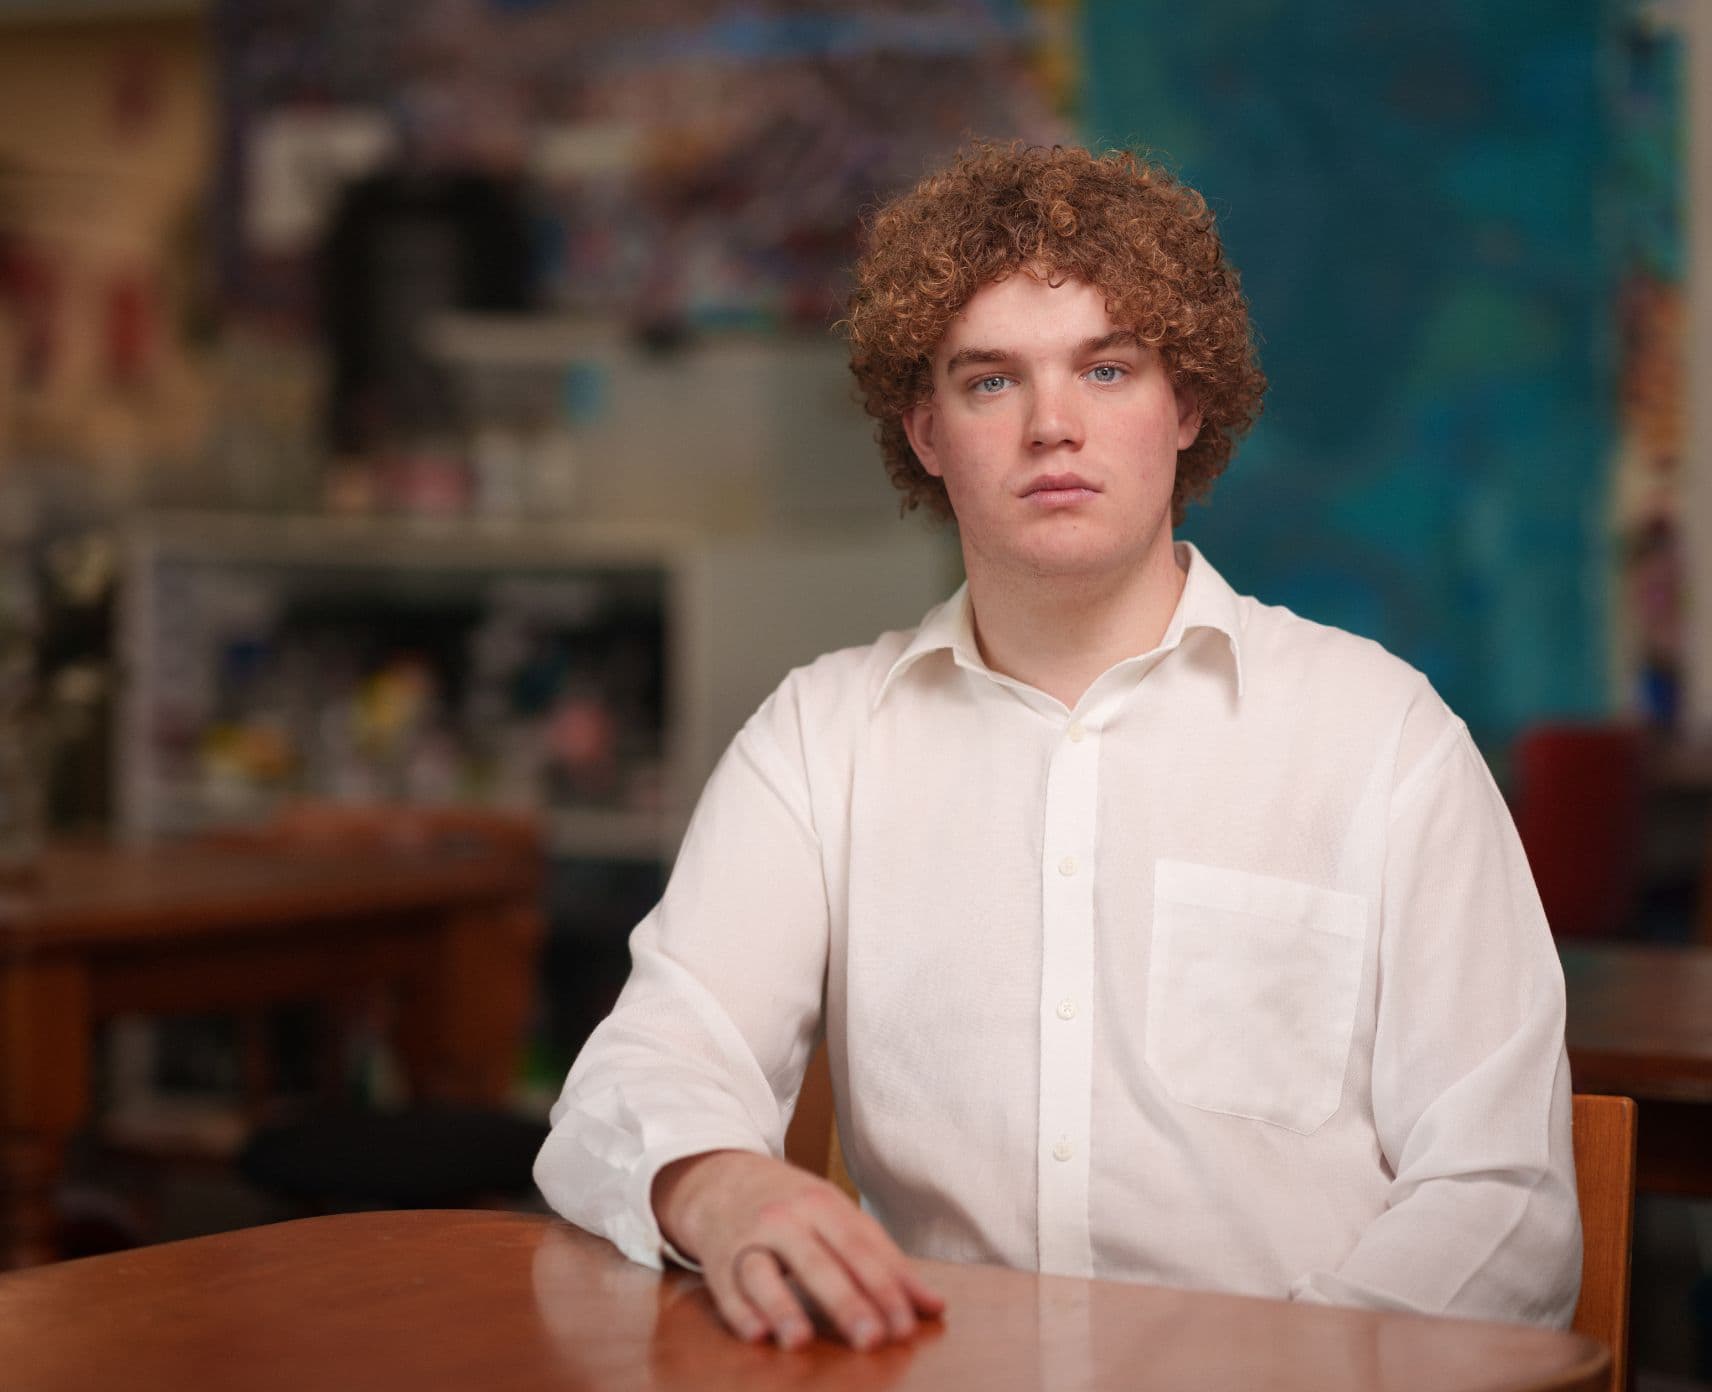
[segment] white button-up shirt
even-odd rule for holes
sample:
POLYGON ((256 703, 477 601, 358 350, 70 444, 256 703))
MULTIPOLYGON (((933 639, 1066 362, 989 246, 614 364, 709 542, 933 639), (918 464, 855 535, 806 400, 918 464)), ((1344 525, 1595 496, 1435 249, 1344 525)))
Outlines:
POLYGON ((778 1153, 808 1055, 825 1028, 844 1158, 873 1213, 911 1254, 1265 1295, 1567 1325, 1578 1291, 1580 1254, 1561 969, 1511 818, 1466 728, 1415 670, 1369 641, 1236 594, 1191 544, 1176 543, 1187 582, 1161 643, 1101 674, 1074 707, 990 669, 979 655, 966 587, 907 631, 793 671, 737 736, 705 788, 662 901, 632 934, 632 977, 569 1073, 535 1176, 554 1208, 650 1265, 667 1253, 649 1203, 653 1177, 666 1162, 719 1147, 778 1153))

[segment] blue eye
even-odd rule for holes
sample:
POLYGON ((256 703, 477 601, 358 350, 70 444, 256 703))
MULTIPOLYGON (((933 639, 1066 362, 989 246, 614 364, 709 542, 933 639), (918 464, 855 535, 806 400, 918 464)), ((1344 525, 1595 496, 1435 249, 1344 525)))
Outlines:
POLYGON ((1006 383, 1007 379, 1001 375, 994 375, 980 379, 973 384, 975 390, 980 393, 987 394, 992 394, 1002 389, 1006 383))
POLYGON ((1090 370, 1089 375, 1097 382, 1103 384, 1113 384, 1120 380, 1125 374, 1125 369, 1115 364, 1101 364, 1090 370))

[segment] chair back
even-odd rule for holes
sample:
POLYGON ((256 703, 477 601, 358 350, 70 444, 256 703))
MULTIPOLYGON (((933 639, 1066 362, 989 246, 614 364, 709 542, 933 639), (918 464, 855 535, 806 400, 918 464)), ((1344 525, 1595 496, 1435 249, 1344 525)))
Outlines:
POLYGON ((1637 1120, 1637 1105, 1628 1097, 1576 1094, 1573 1099, 1573 1148, 1583 1232, 1582 1286, 1571 1328, 1606 1345, 1611 1353, 1609 1392, 1626 1392, 1628 1381, 1628 1343, 1637 1120))
POLYGON ((837 1129, 827 1048, 823 1038, 817 1045, 808 1063, 794 1113, 785 1138, 785 1158, 795 1165, 827 1178, 854 1200, 860 1198, 857 1189, 845 1166, 837 1129))

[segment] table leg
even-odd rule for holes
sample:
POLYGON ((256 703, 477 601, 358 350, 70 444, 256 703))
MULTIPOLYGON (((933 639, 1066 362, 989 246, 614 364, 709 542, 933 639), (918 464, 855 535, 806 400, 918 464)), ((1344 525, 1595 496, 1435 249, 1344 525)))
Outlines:
POLYGON ((17 1267, 53 1260, 56 1256, 54 1203, 68 1140, 88 1114, 91 1041, 86 973, 75 960, 0 962, 0 1266, 17 1267))
POLYGON ((421 1095, 488 1105, 502 1105, 516 1081, 523 1041, 533 1003, 543 922, 534 902, 522 901, 447 916, 421 982, 402 1003, 398 1044, 415 1089, 421 1095))

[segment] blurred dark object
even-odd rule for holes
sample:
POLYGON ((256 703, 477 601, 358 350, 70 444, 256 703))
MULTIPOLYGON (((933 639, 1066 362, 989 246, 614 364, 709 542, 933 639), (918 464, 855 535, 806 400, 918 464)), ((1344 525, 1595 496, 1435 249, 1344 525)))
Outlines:
POLYGON ((1681 717, 1685 578, 1679 528, 1671 517, 1657 514, 1640 525, 1628 542, 1623 582, 1629 620, 1638 641, 1638 667, 1635 677, 1634 695, 1646 724, 1664 731, 1676 729, 1681 717))
POLYGON ((427 1105, 382 1112, 348 1105, 312 1110, 299 1117, 260 1128, 239 1157, 239 1172, 261 1189, 323 1210, 360 1207, 413 1208, 461 1207, 528 1195, 533 1191, 532 1164, 548 1133, 547 1123, 491 1109, 427 1105))
POLYGON ((63 534, 43 544, 39 568, 40 618, 39 677, 43 704, 44 786, 46 826, 57 831, 100 831, 110 823, 113 808, 112 747, 117 680, 115 658, 115 605, 119 553, 114 536, 104 529, 63 534))
POLYGON ((0 883, 24 880, 35 872, 42 846, 43 819, 40 794, 38 716, 38 610, 36 582, 23 529, 0 531, 0 883))
POLYGON ((322 252, 322 324, 333 362, 328 425, 329 443, 335 455, 368 455, 452 428, 447 412, 452 396, 438 366, 424 353, 423 334, 430 319, 445 311, 522 312, 535 305, 529 228, 524 198, 517 182, 477 173, 417 173, 391 169, 351 183, 337 205, 322 252))
POLYGON ((546 1098, 557 1097, 572 1063, 590 1034, 611 1011, 630 971, 629 934, 664 894, 667 864, 651 857, 621 860, 579 856, 554 858, 549 867, 546 895, 548 926, 541 957, 541 1010, 531 1056, 532 1085, 546 1098))
POLYGON ((1628 935, 1633 929, 1638 900, 1639 838, 1643 808, 1643 734, 1636 728, 1619 725, 1555 723, 1530 726, 1517 739, 1514 760, 1516 791, 1515 819, 1552 931, 1559 938, 1628 935))

